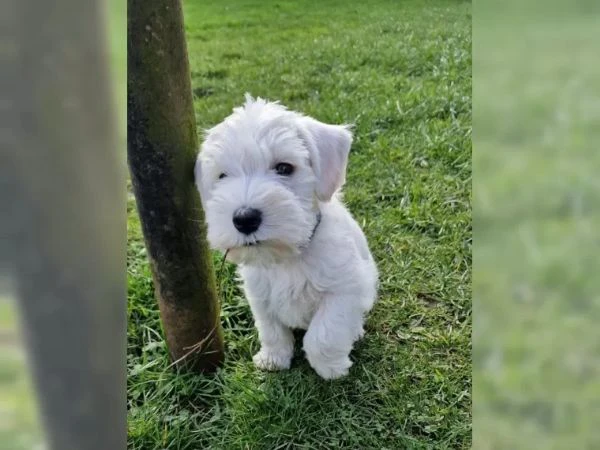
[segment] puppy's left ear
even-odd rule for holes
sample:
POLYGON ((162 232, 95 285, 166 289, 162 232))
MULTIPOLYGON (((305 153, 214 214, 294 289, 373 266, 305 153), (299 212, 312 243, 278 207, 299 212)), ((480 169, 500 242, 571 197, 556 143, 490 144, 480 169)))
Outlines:
POLYGON ((305 142, 310 154, 311 162, 317 178, 317 185, 316 194, 320 201, 329 201, 333 195, 345 182, 346 168, 352 140, 352 134, 347 125, 331 125, 323 123, 309 117, 303 117, 299 119, 301 137, 305 142))

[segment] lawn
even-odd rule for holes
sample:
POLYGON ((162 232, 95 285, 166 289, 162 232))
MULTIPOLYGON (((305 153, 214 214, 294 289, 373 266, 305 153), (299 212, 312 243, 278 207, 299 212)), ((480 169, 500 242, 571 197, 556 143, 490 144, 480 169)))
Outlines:
POLYGON ((476 45, 475 102, 476 117, 474 205, 475 248, 474 293, 475 312, 474 349, 474 447, 483 450, 506 449, 600 449, 600 295, 600 236, 600 185, 599 181, 600 95, 597 35, 600 28, 600 3, 579 4, 550 1, 537 5, 515 21, 514 5, 507 10, 506 2, 491 2, 487 10, 478 11, 475 24, 476 45))
MULTIPOLYGON (((184 10, 198 131, 220 122, 249 93, 276 100, 325 122, 356 124, 344 200, 365 231, 380 271, 379 300, 368 319, 365 338, 356 345, 351 357, 355 362, 347 379, 322 381, 304 359, 299 344, 291 371, 266 374, 255 369, 250 359, 259 347, 249 308, 234 280, 235 267, 227 264, 219 279, 226 346, 226 365, 215 375, 203 376, 175 372, 169 365, 147 260, 132 195, 128 204, 128 432, 130 449, 274 449, 279 448, 418 449, 471 448, 471 3, 452 1, 326 1, 317 3, 305 1, 253 2, 237 0, 229 2, 186 0, 184 10)), ((216 265, 222 256, 215 254, 216 265)))

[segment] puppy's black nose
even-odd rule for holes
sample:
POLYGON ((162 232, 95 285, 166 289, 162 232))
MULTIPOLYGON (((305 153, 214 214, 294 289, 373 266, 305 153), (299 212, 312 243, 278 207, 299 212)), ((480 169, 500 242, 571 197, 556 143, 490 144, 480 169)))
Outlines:
POLYGON ((243 207, 235 211, 233 217, 233 223, 237 230, 247 235, 252 233, 256 231, 259 227, 262 221, 262 215, 261 211, 253 208, 243 207))

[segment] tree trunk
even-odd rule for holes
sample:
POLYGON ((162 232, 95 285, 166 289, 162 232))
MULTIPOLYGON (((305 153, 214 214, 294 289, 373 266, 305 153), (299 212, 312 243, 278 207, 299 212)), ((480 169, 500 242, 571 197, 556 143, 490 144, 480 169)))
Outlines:
POLYGON ((132 183, 154 280, 155 289, 167 342, 172 359, 179 364, 198 371, 211 371, 223 362, 223 344, 212 262, 206 240, 204 216, 194 182, 193 169, 197 151, 197 137, 181 5, 180 0, 128 0, 128 86, 127 101, 128 162, 132 178, 132 183))

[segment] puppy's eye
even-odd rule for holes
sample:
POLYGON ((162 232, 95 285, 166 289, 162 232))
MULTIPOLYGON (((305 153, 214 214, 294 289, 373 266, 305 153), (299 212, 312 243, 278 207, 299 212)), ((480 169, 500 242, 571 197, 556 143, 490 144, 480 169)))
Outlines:
POLYGON ((278 163, 274 168, 277 174, 283 176, 287 176, 291 175, 294 171, 294 166, 288 163, 278 163))
POLYGON ((218 178, 221 179, 225 178, 227 175, 228 174, 222 173, 221 173, 218 178))

